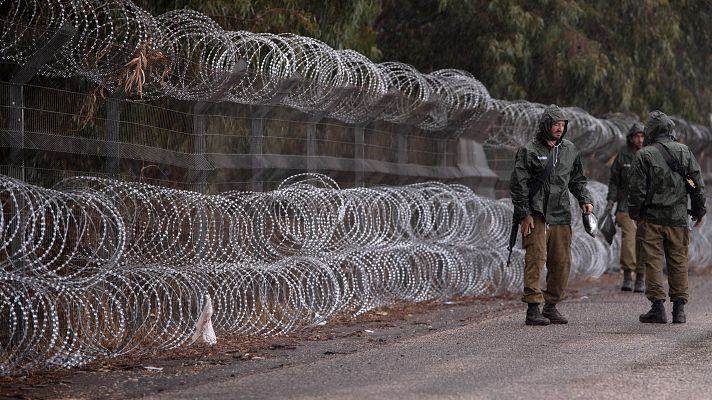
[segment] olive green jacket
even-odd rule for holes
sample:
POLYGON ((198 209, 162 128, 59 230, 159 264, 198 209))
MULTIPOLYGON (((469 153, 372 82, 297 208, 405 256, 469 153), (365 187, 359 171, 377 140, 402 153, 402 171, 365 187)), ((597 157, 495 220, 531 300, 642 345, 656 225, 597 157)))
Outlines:
POLYGON ((636 220, 640 219, 656 224, 670 226, 686 226, 688 222, 688 194, 691 201, 691 209, 689 214, 699 218, 706 214, 704 191, 704 187, 699 164, 687 146, 676 142, 671 135, 674 124, 665 114, 657 111, 652 113, 649 121, 646 125, 646 141, 648 145, 642 149, 636 154, 631 173, 629 199, 629 215, 636 220), (669 150, 673 157, 677 159, 687 174, 694 182, 696 189, 688 189, 688 185, 680 174, 670 169, 660 151, 650 144, 658 141, 669 150))
POLYGON ((620 150, 611 167, 607 198, 607 200, 612 201, 617 203, 617 211, 628 212, 628 195, 631 169, 635 156, 635 151, 630 146, 626 145, 623 149, 620 150))
POLYGON ((556 106, 548 106, 539 124, 539 130, 535 138, 518 150, 515 160, 515 165, 510 178, 510 193, 515 212, 515 219, 520 220, 526 216, 535 212, 543 215, 548 224, 571 224, 571 209, 569 199, 569 191, 575 196, 580 204, 592 203, 592 198, 586 187, 587 179, 584 175, 582 165, 579 154, 575 146, 571 141, 561 138, 553 148, 545 142, 549 136, 549 129, 554 122, 564 120, 563 114, 556 106), (529 186, 544 170, 550 157, 554 157, 556 162, 549 176, 530 204, 529 199, 529 186))

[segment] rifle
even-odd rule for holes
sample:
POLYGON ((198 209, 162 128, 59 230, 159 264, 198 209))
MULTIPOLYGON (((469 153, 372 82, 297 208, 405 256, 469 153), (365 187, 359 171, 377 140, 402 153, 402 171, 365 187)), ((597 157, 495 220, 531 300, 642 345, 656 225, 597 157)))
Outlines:
POLYGON ((512 250, 516 243, 517 235, 518 231, 518 227, 520 223, 516 218, 516 213, 512 219, 512 225, 510 233, 509 241, 507 249, 508 249, 508 253, 507 268, 509 268, 511 264, 511 260, 512 250))
MULTIPOLYGON (((548 178, 553 168, 554 158, 553 152, 550 151, 549 159, 545 168, 534 180, 530 186, 529 184, 528 201, 529 205, 531 209, 533 199, 548 178)), ((513 213, 512 222, 508 246, 508 258, 506 266, 507 270, 511 265, 511 260, 512 250, 516 243, 518 230, 521 220, 517 218, 517 214, 515 210, 513 213)))

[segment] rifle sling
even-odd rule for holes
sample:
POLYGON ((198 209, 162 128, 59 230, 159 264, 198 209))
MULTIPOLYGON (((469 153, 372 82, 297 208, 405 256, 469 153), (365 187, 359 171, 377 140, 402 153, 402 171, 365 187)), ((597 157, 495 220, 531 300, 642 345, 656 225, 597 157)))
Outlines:
MULTIPOLYGON (((530 208, 534 196, 541 188, 553 169, 554 154, 551 154, 545 168, 534 180, 529 186, 528 198, 530 208)), ((512 225, 509 242, 508 244, 509 256, 507 264, 509 267, 512 249, 516 242, 516 240, 519 222, 516 218, 516 212, 512 220, 512 225)))
POLYGON ((695 189, 696 187, 693 180, 684 171, 682 166, 678 160, 673 157, 669 149, 660 142, 656 142, 651 145, 657 149, 664 159, 669 168, 680 175, 686 183, 686 186, 689 186, 688 189, 695 189))
POLYGON ((532 207, 532 202, 534 197, 542 187, 548 178, 551 173, 553 169, 554 158, 555 154, 550 154, 549 158, 544 170, 539 174, 529 186, 529 191, 528 196, 529 202, 529 206, 532 207))

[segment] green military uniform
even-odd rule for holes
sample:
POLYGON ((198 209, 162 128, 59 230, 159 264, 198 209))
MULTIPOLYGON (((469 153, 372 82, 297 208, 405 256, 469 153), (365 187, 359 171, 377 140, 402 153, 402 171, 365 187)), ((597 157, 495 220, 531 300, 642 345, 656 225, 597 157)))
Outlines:
POLYGON ((552 148, 547 143, 551 126, 557 121, 565 120, 564 115, 558 107, 553 105, 546 108, 539 124, 539 130, 536 136, 517 152, 513 171, 510 180, 510 192, 517 221, 531 214, 534 219, 534 229, 523 241, 523 246, 526 250, 525 261, 523 301, 532 304, 546 303, 555 305, 564 299, 570 270, 571 217, 569 197, 569 191, 575 196, 580 204, 592 203, 591 197, 586 187, 587 180, 584 174, 579 154, 574 144, 563 138, 567 130, 552 148), (554 161, 553 169, 541 188, 530 201, 529 196, 529 186, 544 170, 551 156, 554 161), (539 286, 539 278, 545 262, 547 266, 546 289, 542 292, 539 286))
MULTIPOLYGON (((622 229, 622 235, 620 261, 622 269, 627 270, 636 271, 637 267, 635 245, 636 226, 634 221, 628 216, 628 189, 630 177, 630 171, 635 155, 635 151, 627 144, 618 154, 612 165, 607 197, 608 201, 617 203, 615 216, 616 222, 622 229)), ((642 125, 639 131, 642 131, 642 125)), ((641 267, 641 273, 644 272, 641 267)))
POLYGON ((627 145, 619 151, 611 167, 607 198, 608 205, 606 210, 609 211, 613 203, 617 204, 615 215, 615 221, 621 228, 620 264, 624 274, 622 290, 629 291, 633 290, 632 283, 632 273, 635 272, 635 292, 642 292, 644 288, 644 277, 645 271, 643 266, 637 263, 636 222, 628 215, 628 197, 631 167, 635 157, 636 149, 631 141, 634 135, 644 132, 644 126, 637 121, 631 127, 626 137, 627 145))
MULTIPOLYGON (((669 297, 674 303, 684 305, 688 300, 688 271, 687 256, 690 233, 688 227, 688 193, 691 201, 690 215, 696 219, 702 218, 705 214, 704 183, 702 179, 699 165, 688 147, 675 141, 671 135, 675 124, 663 113, 655 110, 646 124, 645 132, 647 145, 636 154, 631 173, 629 200, 629 215, 638 222, 639 262, 646 269, 646 297, 655 304, 649 313, 641 316, 641 322, 667 322, 662 307, 662 318, 658 318, 661 305, 666 297, 663 286, 663 262, 667 260, 669 291, 669 297), (695 188, 688 190, 686 181, 681 175, 670 168, 662 154, 652 143, 661 143, 680 164, 685 174, 694 182, 695 188)), ((675 309, 673 309, 673 322, 685 322, 684 315, 681 321, 675 321, 675 309)))

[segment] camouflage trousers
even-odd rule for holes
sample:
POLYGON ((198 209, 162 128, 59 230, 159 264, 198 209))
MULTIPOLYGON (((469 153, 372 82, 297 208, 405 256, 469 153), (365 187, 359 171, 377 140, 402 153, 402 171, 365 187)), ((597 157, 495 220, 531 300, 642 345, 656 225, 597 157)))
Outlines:
POLYGON ((530 234, 523 238, 523 246, 525 250, 524 285, 522 300, 527 303, 544 303, 557 304, 565 298, 565 291, 567 287, 571 264, 571 225, 547 225, 542 215, 534 214, 534 228, 530 234), (547 268, 546 281, 546 288, 542 291, 540 287, 540 277, 545 264, 547 268))
POLYGON ((688 288, 688 249, 690 234, 688 227, 684 226, 668 226, 655 224, 639 220, 637 232, 637 239, 639 243, 639 263, 645 268, 646 286, 645 296, 650 300, 665 300, 663 265, 667 261, 668 275, 669 296, 670 300, 683 299, 686 303, 689 297, 688 288))
POLYGON ((620 211, 615 213, 615 222, 621 227, 622 233, 620 256, 620 263, 623 270, 628 270, 640 272, 645 272, 643 267, 637 264, 636 249, 637 244, 636 239, 636 222, 630 218, 628 212, 624 211, 620 211))

